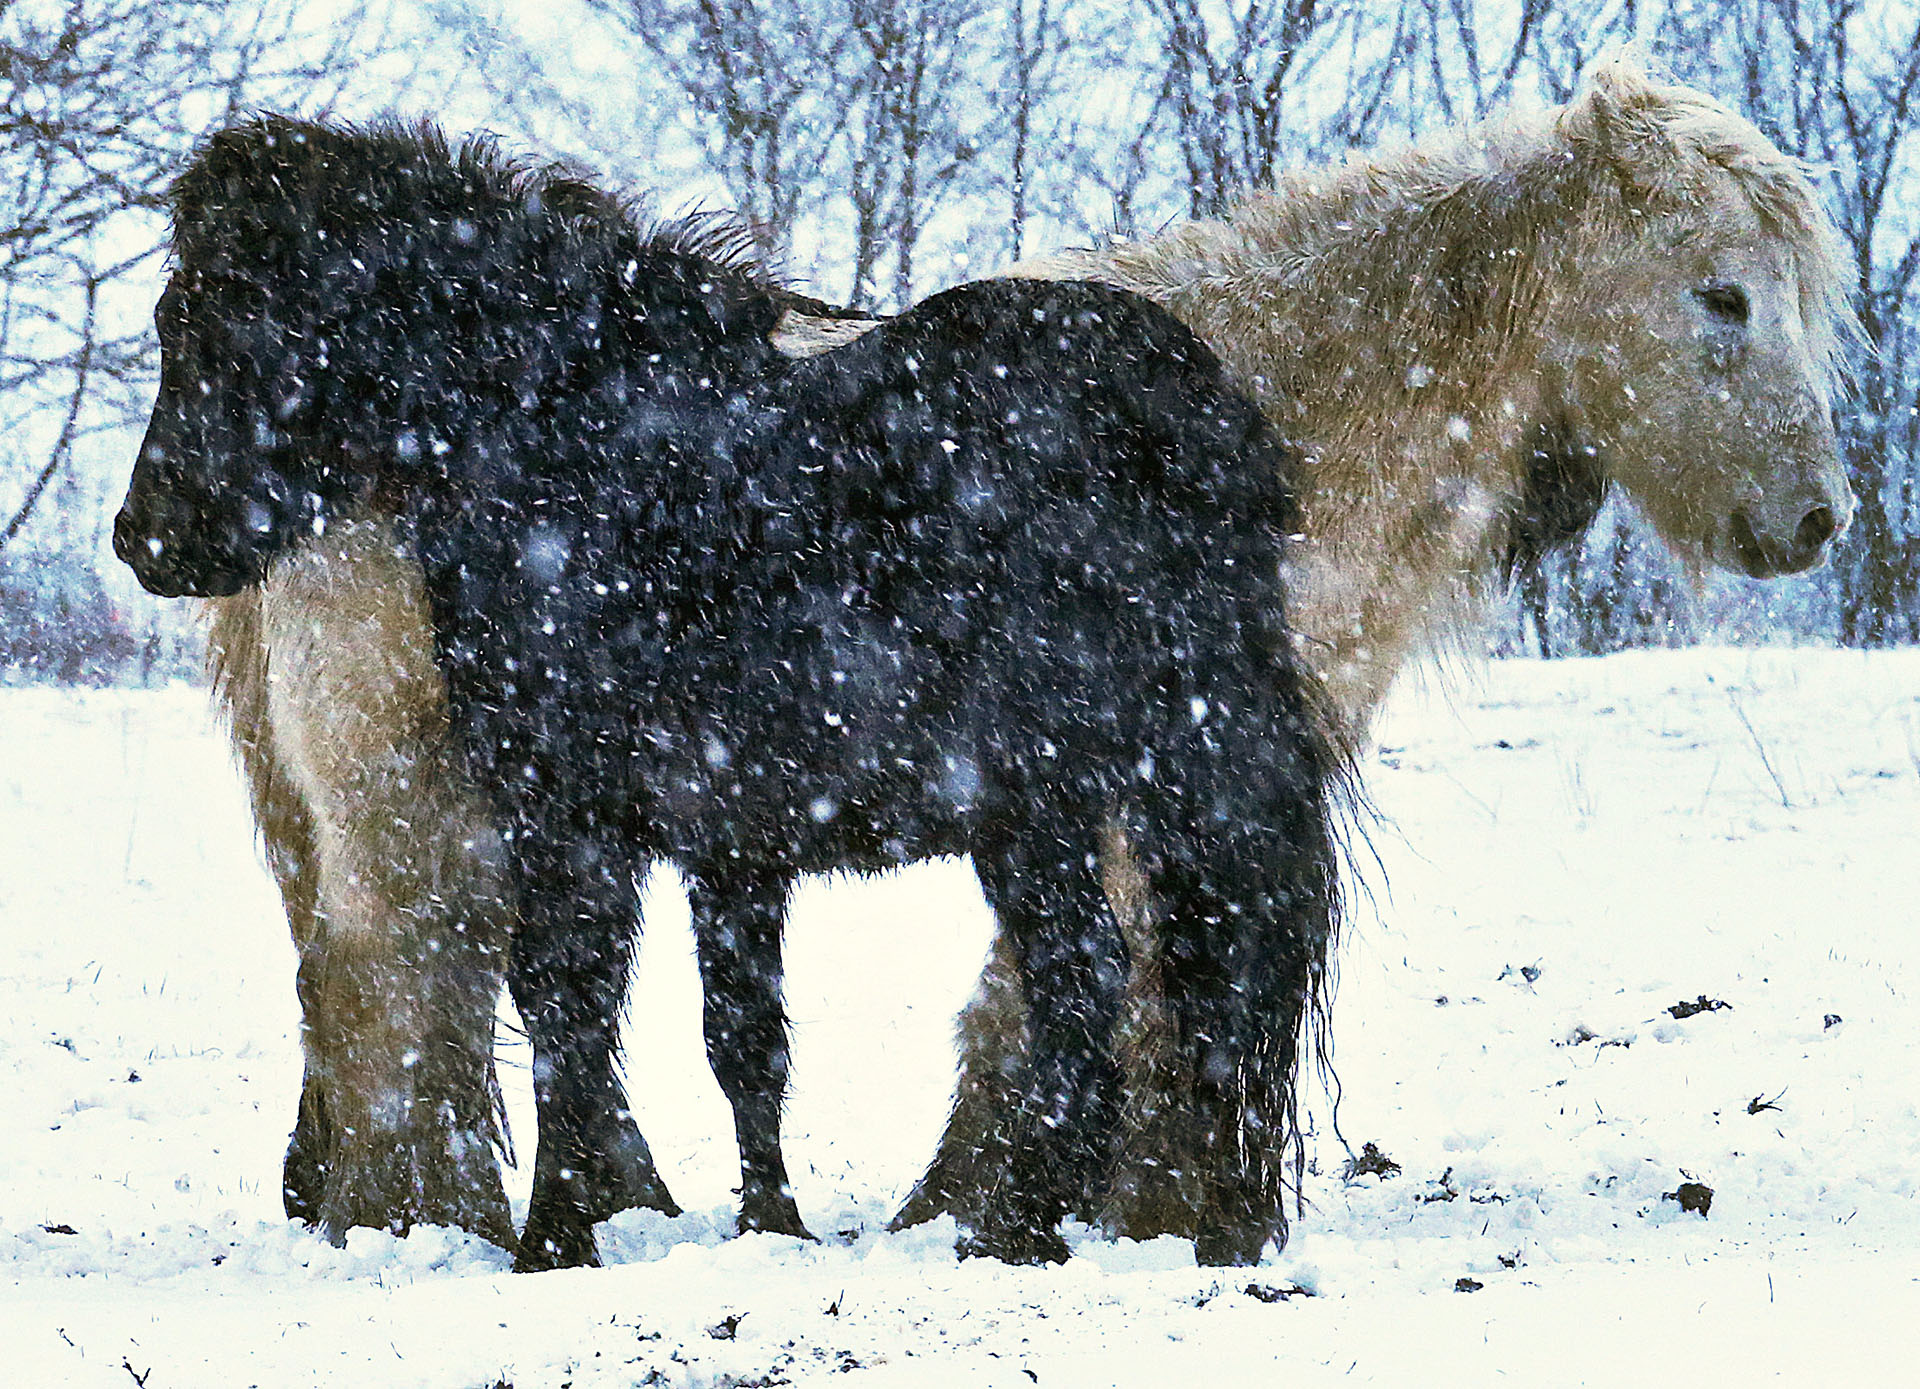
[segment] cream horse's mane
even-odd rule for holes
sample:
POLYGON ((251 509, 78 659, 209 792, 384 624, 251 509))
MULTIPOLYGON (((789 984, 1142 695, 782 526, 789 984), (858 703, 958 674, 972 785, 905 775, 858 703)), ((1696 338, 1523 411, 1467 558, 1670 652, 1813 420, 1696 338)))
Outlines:
MULTIPOLYGON (((1313 341, 1315 323, 1352 322, 1315 304, 1328 296, 1357 305, 1378 324, 1391 324, 1398 356, 1426 346, 1452 355, 1469 348, 1493 357, 1503 351, 1531 266, 1522 262, 1579 215, 1587 238, 1630 235, 1639 220, 1668 213, 1696 220, 1712 179, 1724 177, 1747 198, 1769 235, 1793 248, 1806 324, 1823 338, 1818 352, 1836 373, 1859 331, 1847 298, 1851 272, 1843 245, 1822 209, 1804 165, 1781 152, 1752 124, 1701 90, 1653 80, 1624 52, 1591 69, 1579 96, 1566 106, 1446 129, 1396 152, 1356 154, 1338 165, 1294 171, 1241 202, 1222 219, 1185 222, 1146 240, 1045 258, 1012 271, 1079 269, 1168 300, 1225 298, 1321 351, 1338 353, 1341 374, 1393 368, 1377 340, 1313 341)), ((1259 336, 1243 331, 1216 344, 1259 336)))

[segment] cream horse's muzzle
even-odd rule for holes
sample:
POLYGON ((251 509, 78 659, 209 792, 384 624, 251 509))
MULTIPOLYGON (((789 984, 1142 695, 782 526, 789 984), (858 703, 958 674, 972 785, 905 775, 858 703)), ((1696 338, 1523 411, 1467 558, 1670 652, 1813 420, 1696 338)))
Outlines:
POLYGON ((1849 527, 1854 507, 1853 493, 1843 482, 1837 495, 1779 510, 1786 515, 1772 518, 1762 507, 1736 507, 1726 525, 1730 554, 1724 557, 1732 567, 1755 579, 1767 579, 1803 572, 1826 561, 1833 546, 1849 527))

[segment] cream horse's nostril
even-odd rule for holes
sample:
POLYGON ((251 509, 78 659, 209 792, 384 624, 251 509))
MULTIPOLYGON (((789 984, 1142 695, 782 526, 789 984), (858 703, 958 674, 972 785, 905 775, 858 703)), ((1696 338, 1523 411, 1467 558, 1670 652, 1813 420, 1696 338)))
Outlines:
POLYGON ((1817 551, 1836 535, 1838 528, 1838 521, 1832 509, 1823 504, 1813 508, 1805 514, 1797 527, 1794 538, 1796 547, 1804 552, 1817 551))

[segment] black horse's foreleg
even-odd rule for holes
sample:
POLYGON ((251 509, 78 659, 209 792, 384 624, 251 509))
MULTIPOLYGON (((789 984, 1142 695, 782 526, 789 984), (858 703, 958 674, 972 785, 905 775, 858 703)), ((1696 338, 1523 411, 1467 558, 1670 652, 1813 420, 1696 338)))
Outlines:
POLYGON ((1002 823, 974 845, 974 863, 987 900, 1012 941, 1026 1005, 1031 1048, 1004 1179, 988 1196, 977 1228, 959 1250, 1018 1263, 1058 1262, 1068 1256, 1056 1225, 1089 1186, 1102 1177, 1111 1163, 1119 1078, 1111 1047, 1127 968, 1126 950, 1095 868, 1098 817, 1049 815, 1042 812, 1016 825, 1002 823))
POLYGON ((512 847, 522 914, 513 944, 510 988, 532 1042, 538 1144, 531 1203, 514 1262, 516 1271, 598 1264, 591 1227, 619 1210, 638 1206, 679 1213, 656 1169, 647 1144, 633 1121, 617 1070, 618 1023, 637 926, 636 863, 604 834, 553 845, 518 836, 512 847))
POLYGON ((793 1199, 781 1147, 780 1122, 789 1069, 788 1025, 782 1002, 782 931, 790 881, 783 876, 690 870, 689 895, 704 990, 704 1030, 708 1057, 720 1087, 732 1107, 741 1162, 739 1231, 769 1231, 810 1239, 793 1199))

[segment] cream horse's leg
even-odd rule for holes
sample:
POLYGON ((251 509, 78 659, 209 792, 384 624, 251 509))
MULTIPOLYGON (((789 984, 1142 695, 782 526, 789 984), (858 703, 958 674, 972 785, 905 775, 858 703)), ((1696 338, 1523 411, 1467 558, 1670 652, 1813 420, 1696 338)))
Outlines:
POLYGON ((313 844, 314 825, 305 800, 286 777, 267 711, 267 655, 260 628, 260 592, 257 588, 208 602, 208 668, 246 781, 268 864, 277 881, 299 960, 296 988, 302 1018, 303 1054, 306 1059, 301 1095, 283 1171, 282 1194, 287 1216, 311 1223, 318 1222, 331 1139, 323 1085, 309 1046, 306 1019, 313 1014, 314 975, 324 962, 324 937, 317 906, 318 865, 313 844))
MULTIPOLYGON (((510 1248, 513 1235, 496 1154, 498 1126, 492 1058, 493 1012, 503 979, 512 915, 504 892, 500 847, 485 802, 467 780, 449 741, 444 686, 433 659, 419 569, 381 523, 344 524, 280 565, 260 591, 258 616, 265 734, 253 736, 255 751, 271 749, 262 772, 282 781, 305 812, 304 834, 277 844, 275 821, 261 819, 301 952, 300 993, 307 1069, 299 1124, 289 1156, 290 1212, 313 1220, 338 1242, 354 1224, 400 1230, 422 1222, 460 1226, 510 1248)), ((234 698, 236 742, 247 739, 234 698)))

